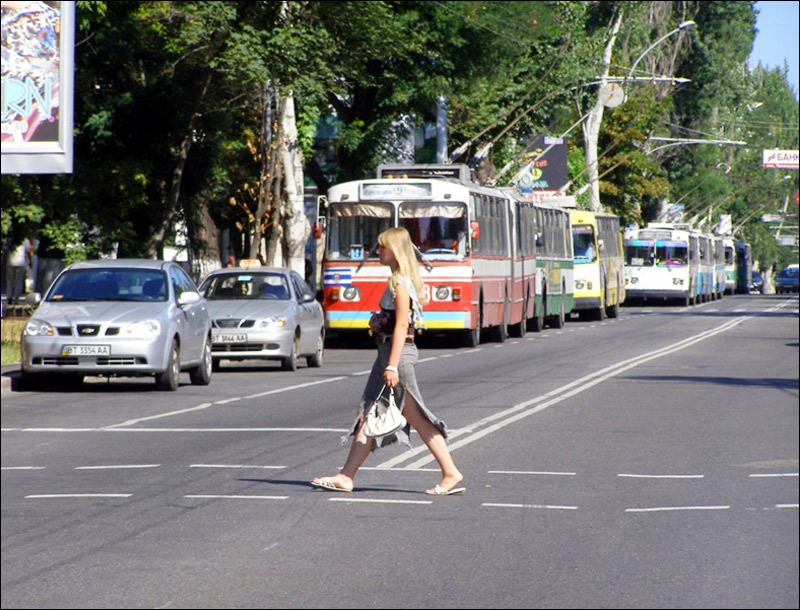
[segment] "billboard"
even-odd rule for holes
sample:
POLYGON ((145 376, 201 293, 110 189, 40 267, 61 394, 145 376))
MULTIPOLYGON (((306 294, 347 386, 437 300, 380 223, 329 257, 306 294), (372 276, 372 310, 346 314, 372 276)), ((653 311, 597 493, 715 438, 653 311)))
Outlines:
POLYGON ((2 118, 0 129, 0 140, 2 144, 2 174, 72 173, 73 89, 75 2, 39 1, 34 2, 3 2, 2 25, 2 118))
POLYGON ((799 162, 800 151, 796 150, 763 149, 762 154, 762 164, 763 168, 792 169, 798 170, 799 162))
POLYGON ((543 198, 552 196, 558 193, 559 189, 567 183, 567 145, 565 139, 541 135, 533 138, 527 146, 523 166, 518 175, 517 188, 522 197, 540 202, 543 198))

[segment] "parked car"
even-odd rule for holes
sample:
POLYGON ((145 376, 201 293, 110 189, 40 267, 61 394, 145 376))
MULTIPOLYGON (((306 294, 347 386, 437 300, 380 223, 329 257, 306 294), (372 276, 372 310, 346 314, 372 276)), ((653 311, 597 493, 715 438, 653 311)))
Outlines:
POLYGON ((188 371, 193 385, 208 385, 212 376, 211 322, 206 303, 189 276, 178 263, 156 260, 116 259, 81 262, 66 267, 56 278, 42 300, 38 292, 27 296, 30 303, 39 305, 23 329, 21 340, 21 373, 19 381, 23 387, 36 388, 51 375, 56 375, 70 386, 80 385, 86 376, 154 376, 157 389, 173 391, 178 388, 180 371, 188 371))
POLYGON ((273 360, 280 361, 283 370, 296 371, 299 359, 305 357, 309 367, 321 367, 323 361, 325 336, 323 310, 310 287, 298 273, 288 268, 278 267, 238 267, 217 270, 206 276, 201 283, 200 290, 208 301, 212 322, 212 349, 214 369, 219 370, 222 359, 238 361, 253 359, 273 360))
POLYGON ((779 272, 775 278, 775 289, 777 294, 788 293, 798 293, 798 282, 800 278, 800 268, 796 265, 790 265, 779 272))
POLYGON ((761 273, 756 270, 752 271, 751 283, 748 291, 752 294, 761 294, 763 290, 763 279, 761 273))

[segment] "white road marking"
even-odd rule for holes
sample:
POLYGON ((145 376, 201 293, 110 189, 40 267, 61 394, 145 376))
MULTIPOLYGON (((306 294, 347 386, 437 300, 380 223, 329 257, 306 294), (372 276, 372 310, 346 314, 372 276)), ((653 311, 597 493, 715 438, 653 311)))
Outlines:
POLYGON ((704 478, 704 475, 654 475, 632 474, 618 474, 617 477, 638 478, 643 478, 666 479, 700 479, 704 478))
POLYGON ((228 468, 233 469, 285 469, 286 466, 258 465, 246 465, 242 464, 238 465, 205 464, 204 464, 191 464, 189 468, 217 468, 224 469, 228 468))
POLYGON ((337 497, 333 498, 329 498, 329 501, 334 502, 364 503, 402 504, 433 504, 430 500, 425 501, 419 500, 400 500, 380 499, 358 498, 348 498, 337 497))
MULTIPOLYGON (((455 433, 450 443, 450 452, 472 443, 518 421, 583 392, 604 381, 657 358, 676 352, 735 327, 750 318, 746 317, 737 317, 717 327, 667 346, 614 364, 576 380, 548 393, 520 403, 509 408, 495 413, 463 429, 466 433, 464 438, 455 439, 455 433), (530 407, 540 402, 539 406, 530 407)), ((422 445, 384 462, 382 466, 389 467, 399 464, 423 452, 427 452, 427 448, 422 445)), ((424 457, 406 466, 412 468, 422 466, 431 462, 436 458, 429 454, 424 457)))
POLYGON ((480 506, 502 508, 529 508, 538 509, 561 510, 578 510, 578 506, 547 505, 531 504, 496 503, 484 503, 480 506))
POLYGON ((487 472, 490 474, 509 474, 532 475, 544 475, 567 476, 574 476, 578 473, 572 472, 563 472, 541 471, 519 471, 497 470, 491 470, 487 472))
POLYGON ((153 468, 157 468, 161 466, 160 464, 142 464, 140 465, 107 465, 85 466, 80 466, 73 468, 76 470, 94 470, 117 469, 126 469, 153 468))
POLYGON ((747 476, 753 478, 784 477, 798 477, 800 473, 760 473, 756 474, 751 474, 747 476))
POLYGON ((726 510, 730 508, 729 504, 720 506, 668 506, 662 507, 640 508, 629 508, 625 509, 625 512, 655 512, 678 511, 710 510, 726 510))
POLYGON ((188 494, 183 496, 184 498, 191 499, 254 499, 261 500, 265 499, 270 500, 285 500, 289 498, 289 496, 270 496, 252 495, 254 496, 246 495, 223 495, 201 494, 188 494))
POLYGON ((34 494, 25 496, 26 499, 46 499, 55 498, 59 499, 68 498, 127 498, 132 496, 132 494, 110 493, 78 493, 74 494, 34 494))

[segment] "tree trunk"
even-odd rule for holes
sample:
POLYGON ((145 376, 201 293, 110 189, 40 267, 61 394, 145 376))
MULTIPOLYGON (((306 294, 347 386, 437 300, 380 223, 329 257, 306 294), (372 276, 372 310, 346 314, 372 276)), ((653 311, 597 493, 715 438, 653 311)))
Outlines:
POLYGON ((197 279, 201 278, 211 271, 218 269, 222 266, 220 249, 219 248, 220 232, 215 222, 208 211, 207 207, 203 206, 201 214, 200 226, 196 228, 195 237, 192 241, 195 249, 193 253, 194 257, 194 262, 192 271, 198 275, 197 279))
POLYGON ((282 236, 283 264, 305 277, 305 247, 310 231, 310 225, 305 215, 304 200, 303 159, 298 140, 294 100, 291 92, 281 101, 281 131, 280 148, 284 182, 285 203, 281 214, 283 227, 282 236))
MULTIPOLYGON (((264 86, 262 98, 262 127, 260 139, 260 170, 257 209, 255 215, 254 225, 249 248, 249 258, 256 258, 260 250, 261 242, 265 235, 269 240, 271 224, 275 222, 275 207, 271 188, 276 172, 280 170, 275 153, 276 147, 273 127, 274 119, 273 109, 275 101, 273 84, 271 82, 264 86)), ((264 260, 272 263, 272 258, 268 257, 264 260)))
MULTIPOLYGON (((587 180, 589 184, 591 210, 598 211, 602 209, 599 193, 598 151, 597 151, 600 128, 604 111, 603 101, 599 97, 585 122, 583 128, 585 147, 585 158, 587 169, 587 180)), ((615 43, 622 21, 624 9, 620 9, 611 30, 610 36, 603 55, 603 70, 600 87, 604 85, 609 74, 611 60, 615 43)))
POLYGON ((193 108, 181 143, 175 158, 172 178, 164 207, 165 212, 160 225, 155 232, 145 254, 151 258, 157 258, 161 256, 163 251, 163 246, 168 230, 172 227, 179 205, 183 173, 195 134, 195 130, 200 111, 211 81, 212 74, 209 70, 193 102, 193 108))

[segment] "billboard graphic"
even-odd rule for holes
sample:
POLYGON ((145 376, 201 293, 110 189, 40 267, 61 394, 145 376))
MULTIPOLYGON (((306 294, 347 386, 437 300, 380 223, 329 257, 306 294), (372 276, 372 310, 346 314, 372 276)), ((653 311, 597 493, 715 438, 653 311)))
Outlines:
POLYGON ((72 129, 75 2, 43 1, 29 1, 7 2, 2 2, 2 100, 0 134, 2 145, 2 173, 72 173, 72 129))
POLYGON ((523 197, 537 201, 556 194, 561 187, 567 183, 567 145, 565 139, 541 135, 533 138, 526 148, 526 153, 523 162, 523 169, 520 173, 517 184, 517 189, 523 197))

